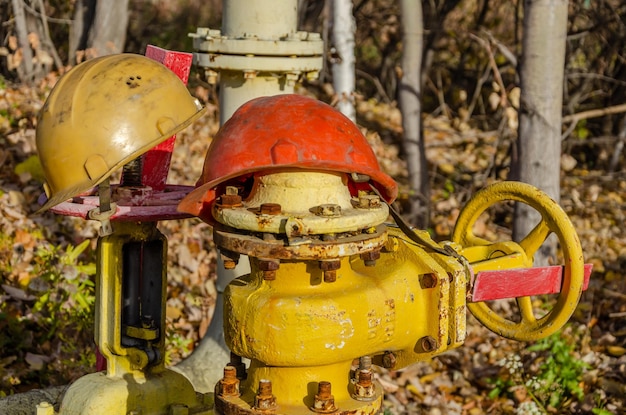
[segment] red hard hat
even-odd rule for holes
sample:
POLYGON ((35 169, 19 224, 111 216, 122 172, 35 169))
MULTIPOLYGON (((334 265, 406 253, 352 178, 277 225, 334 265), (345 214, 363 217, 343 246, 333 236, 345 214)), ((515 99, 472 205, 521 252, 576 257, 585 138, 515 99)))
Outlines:
MULTIPOLYGON (((369 176, 371 181, 387 202, 391 203, 398 195, 397 183, 389 176, 381 171, 374 153, 363 135, 354 123, 334 108, 320 101, 299 95, 287 94, 254 99, 241 106, 219 130, 208 149, 202 174, 193 191, 182 200, 178 207, 179 211, 191 214, 212 222, 211 207, 217 196, 217 186, 229 182, 243 182, 255 173, 280 170, 299 169, 352 173, 369 176)), ((367 185, 355 183, 351 179, 350 188, 354 194, 359 188, 368 189, 367 185)))

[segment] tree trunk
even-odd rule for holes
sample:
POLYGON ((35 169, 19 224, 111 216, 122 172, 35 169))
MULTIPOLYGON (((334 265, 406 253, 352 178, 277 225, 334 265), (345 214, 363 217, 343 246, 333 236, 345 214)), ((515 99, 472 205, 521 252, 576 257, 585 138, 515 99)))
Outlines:
POLYGON ((30 43, 28 39, 28 29, 27 27, 23 4, 21 0, 12 0, 12 6, 15 17, 15 24, 19 50, 21 51, 21 56, 22 60, 20 65, 17 68, 19 78, 23 81, 30 82, 33 78, 33 55, 30 43))
POLYGON ((429 211, 430 189, 422 130, 421 113, 421 97, 422 93, 421 80, 421 71, 423 51, 423 19, 421 2, 412 0, 400 0, 401 20, 403 30, 402 45, 402 76, 399 82, 398 95, 404 133, 403 146, 408 165, 411 192, 410 197, 410 222, 422 229, 427 227, 429 220, 429 211))
MULTIPOLYGON (((560 198, 560 177, 561 131, 563 87, 568 13, 568 0, 525 0, 524 7, 522 54, 520 71, 521 89, 521 101, 519 119, 519 129, 517 145, 518 158, 513 165, 514 178, 539 187, 558 202, 560 198)), ((514 226, 515 239, 527 235, 538 222, 539 215, 533 208, 517 203, 514 226)), ((553 256, 556 250, 556 242, 544 244, 534 259, 539 263, 544 263, 547 258, 553 256)))
POLYGON ((123 52, 128 24, 128 10, 129 0, 79 0, 75 6, 74 18, 75 22, 70 37, 70 46, 69 56, 71 64, 90 58, 123 52))
POLYGON ((333 24, 332 33, 335 52, 335 58, 332 66, 333 84, 338 101, 336 106, 340 111, 354 122, 356 119, 356 114, 354 102, 355 76, 355 34, 356 26, 352 11, 352 0, 335 0, 332 2, 333 10, 332 14, 333 24))

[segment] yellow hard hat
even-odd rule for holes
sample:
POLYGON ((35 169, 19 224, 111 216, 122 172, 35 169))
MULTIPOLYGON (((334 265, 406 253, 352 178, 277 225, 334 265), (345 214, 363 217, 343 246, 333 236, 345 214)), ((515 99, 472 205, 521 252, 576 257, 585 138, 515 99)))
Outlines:
POLYGON ((61 78, 51 92, 40 113, 36 133, 36 144, 46 181, 44 187, 48 200, 37 212, 48 209, 99 184, 111 175, 111 173, 186 127, 202 115, 204 109, 200 103, 191 96, 184 83, 171 71, 163 65, 142 55, 130 54, 116 54, 93 59, 78 65, 61 78))

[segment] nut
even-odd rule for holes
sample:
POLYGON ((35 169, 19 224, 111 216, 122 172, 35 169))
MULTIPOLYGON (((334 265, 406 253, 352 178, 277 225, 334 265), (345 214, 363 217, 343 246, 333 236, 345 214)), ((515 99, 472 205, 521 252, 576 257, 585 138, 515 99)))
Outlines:
POLYGON ((340 269, 341 265, 341 260, 323 260, 319 262, 319 267, 323 272, 323 276, 324 282, 330 283, 336 281, 337 274, 336 270, 340 269))
POLYGON ((431 336, 425 336, 425 337, 420 338, 419 343, 422 349, 426 352, 430 352, 436 350, 439 346, 437 340, 431 336))
POLYGON ((327 381, 320 381, 318 385, 318 392, 314 398, 314 404, 310 409, 317 413, 331 413, 337 411, 337 408, 335 404, 334 397, 331 393, 331 383, 327 381))
POLYGON ((276 272, 280 266, 280 261, 272 259, 259 259, 258 266, 262 273, 264 280, 269 281, 275 280, 276 276, 276 272))
POLYGON ((378 250, 374 250, 362 253, 361 252, 360 258, 364 261, 364 265, 369 267, 371 266, 375 266, 376 262, 380 257, 380 251, 378 250))
POLYGON ((239 396, 240 392, 239 388, 240 382, 237 376, 237 369, 233 366, 229 365, 224 368, 223 378, 218 381, 217 390, 218 395, 223 397, 230 396, 239 396))
POLYGON ((420 278, 420 284, 422 288, 424 288, 428 289, 436 287, 437 283, 437 275, 433 273, 426 273, 428 274, 423 274, 420 278))
POLYGON ((276 408, 276 397, 272 393, 272 384, 270 380, 264 379, 259 380, 259 388, 254 400, 254 409, 268 413, 273 413, 276 408))
POLYGON ((393 353, 388 351, 384 353, 382 361, 383 361, 383 367, 387 369, 391 369, 395 367, 397 359, 393 353))
POLYGON ((336 217, 341 216, 341 206, 337 204, 321 204, 323 205, 316 206, 310 209, 311 212, 318 216, 331 217, 336 217))
POLYGON ((375 386, 372 380, 372 374, 370 369, 359 369, 357 372, 357 377, 355 385, 355 391, 352 397, 358 400, 371 400, 375 399, 375 386))

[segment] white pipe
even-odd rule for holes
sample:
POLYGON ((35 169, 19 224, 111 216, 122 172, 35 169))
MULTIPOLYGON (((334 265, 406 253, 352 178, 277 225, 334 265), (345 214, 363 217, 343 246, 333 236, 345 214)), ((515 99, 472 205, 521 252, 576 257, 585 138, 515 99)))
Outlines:
MULTIPOLYGON (((295 83, 300 76, 315 77, 322 68, 323 43, 319 34, 297 32, 297 0, 223 0, 222 31, 199 28, 194 36, 194 47, 198 52, 194 54, 194 63, 205 68, 212 76, 219 72, 220 102, 220 122, 221 126, 244 103, 256 97, 293 93, 295 83)), ((250 272, 249 259, 241 256, 236 269, 226 270, 218 254, 217 275, 217 292, 216 307, 213 318, 206 334, 192 354, 175 368, 189 378, 197 392, 211 392, 223 374, 223 368, 229 361, 229 351, 225 345, 223 331, 223 290, 233 279, 250 272)))

